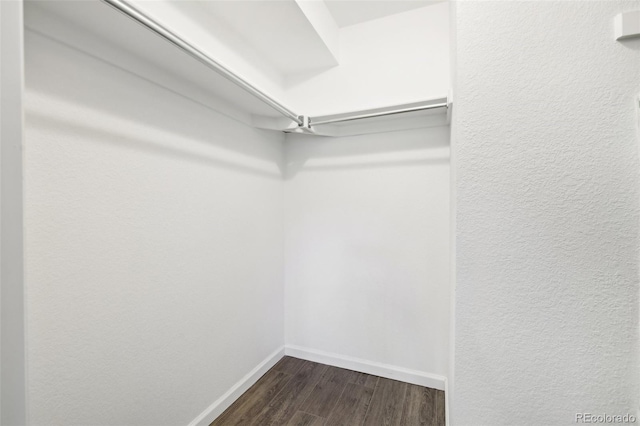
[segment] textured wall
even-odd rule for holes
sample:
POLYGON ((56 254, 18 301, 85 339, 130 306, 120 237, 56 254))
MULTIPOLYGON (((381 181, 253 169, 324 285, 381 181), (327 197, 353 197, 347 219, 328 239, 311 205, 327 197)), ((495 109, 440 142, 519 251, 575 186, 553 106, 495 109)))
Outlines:
POLYGON ((257 131, 110 64, 28 30, 26 46, 26 112, 27 124, 25 172, 28 388, 31 423, 38 425, 110 424, 115 425, 186 425, 283 343, 282 134, 257 131))
POLYGON ((449 127, 437 127, 321 140, 313 137, 289 134, 286 142, 287 176, 285 183, 285 240, 286 274, 285 303, 286 343, 318 351, 328 352, 443 376, 447 376, 449 303, 448 227, 449 223, 449 127))
POLYGON ((455 389, 452 407, 454 425, 574 424, 576 412, 620 414, 638 412, 638 139, 635 100, 640 89, 640 41, 614 42, 613 18, 618 12, 639 7, 636 1, 583 2, 458 2, 456 18, 457 32, 454 144, 457 202, 457 267, 455 353, 455 389))

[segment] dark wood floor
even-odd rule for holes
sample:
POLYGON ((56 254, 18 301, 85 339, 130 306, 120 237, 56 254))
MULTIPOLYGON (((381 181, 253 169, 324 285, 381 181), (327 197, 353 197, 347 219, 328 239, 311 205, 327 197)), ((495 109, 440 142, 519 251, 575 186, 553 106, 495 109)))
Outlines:
POLYGON ((227 409, 211 426, 339 426, 376 425, 393 426, 445 425, 444 391, 432 389, 325 365, 290 357, 284 357, 255 384, 227 409))

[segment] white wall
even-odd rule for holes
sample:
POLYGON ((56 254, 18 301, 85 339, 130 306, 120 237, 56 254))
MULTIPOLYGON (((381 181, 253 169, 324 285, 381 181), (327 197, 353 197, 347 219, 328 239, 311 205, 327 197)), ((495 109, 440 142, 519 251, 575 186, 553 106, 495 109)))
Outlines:
POLYGON ((302 73, 287 77, 285 99, 298 110, 307 115, 320 115, 359 110, 420 101, 446 96, 450 87, 449 62, 449 7, 446 1, 425 7, 346 27, 340 29, 340 65, 325 71, 302 73))
POLYGON ((26 44, 27 114, 25 199, 28 363, 29 369, 28 392, 31 422, 36 425, 75 424, 177 425, 190 422, 260 362, 283 345, 282 134, 255 130, 92 56, 28 30, 26 44))
POLYGON ((287 174, 285 185, 286 282, 285 301, 286 343, 314 351, 321 351, 443 376, 447 376, 449 287, 448 279, 449 167, 449 133, 447 126, 331 139, 320 139, 302 135, 288 135, 286 144, 287 174))
POLYGON ((22 99, 23 85, 23 14, 22 1, 0 1, 0 184, 0 315, 0 424, 5 425, 23 424, 25 420, 25 393, 24 284, 23 261, 23 166, 22 155, 23 129, 22 99))
POLYGON ((457 39, 453 153, 457 183, 457 267, 454 395, 451 405, 454 425, 575 424, 576 413, 638 414, 638 347, 638 143, 636 98, 640 89, 640 41, 614 42, 613 17, 621 11, 639 8, 636 1, 581 1, 577 2, 457 2, 457 39))

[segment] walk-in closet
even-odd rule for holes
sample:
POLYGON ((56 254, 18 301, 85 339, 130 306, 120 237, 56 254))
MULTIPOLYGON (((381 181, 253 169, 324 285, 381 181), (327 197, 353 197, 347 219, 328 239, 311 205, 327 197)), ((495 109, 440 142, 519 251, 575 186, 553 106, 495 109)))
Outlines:
POLYGON ((640 77, 640 8, 633 0, 578 1, 207 0, 1 0, 0 5, 0 168, 1 346, 1 425, 203 426, 562 425, 579 423, 591 414, 639 416, 638 314, 640 233, 638 134, 640 77))

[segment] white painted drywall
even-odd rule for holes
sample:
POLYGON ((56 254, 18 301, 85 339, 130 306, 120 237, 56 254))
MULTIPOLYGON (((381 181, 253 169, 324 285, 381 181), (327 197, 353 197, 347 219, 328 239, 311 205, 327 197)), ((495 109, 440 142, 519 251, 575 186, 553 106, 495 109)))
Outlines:
POLYGON ((385 1, 375 0, 371 1, 363 0, 354 1, 344 0, 323 0, 339 27, 343 27, 385 17, 390 15, 425 6, 442 0, 431 1, 425 0, 399 0, 385 1))
POLYGON ((176 425, 189 423, 247 373, 283 345, 283 289, 282 134, 255 130, 102 60, 28 30, 26 44, 26 138, 25 169, 27 320, 30 418, 33 425, 109 424, 146 425, 176 425))
MULTIPOLYGON (((306 20, 312 27, 317 35, 335 59, 334 65, 338 65, 340 38, 339 28, 330 11, 326 3, 322 1, 308 0, 294 0, 299 9, 302 11, 306 20)), ((307 59, 298 56, 305 53, 296 48, 296 55, 292 57, 299 61, 307 59)), ((291 39, 299 37, 293 37, 289 34, 283 44, 291 47, 291 39)), ((315 51, 319 50, 317 48, 306 53, 315 56, 319 56, 315 51)), ((303 51, 307 49, 307 45, 304 45, 303 51)), ((308 40, 301 40, 306 44, 308 40)))
POLYGON ((449 89, 449 5, 443 2, 351 26, 340 29, 340 65, 329 70, 295 74, 286 77, 284 99, 304 114, 313 116, 360 110, 419 101, 446 96, 449 89))
POLYGON ((637 1, 521 2, 463 2, 457 2, 457 37, 453 151, 457 186, 455 383, 452 404, 452 425, 575 425, 576 413, 638 414, 639 393, 638 372, 638 195, 638 137, 634 102, 640 89, 640 41, 615 42, 612 19, 620 12, 637 8, 637 1))
POLYGON ((22 1, 9 0, 0 2, 0 184, 0 314, 0 425, 20 425, 26 422, 25 388, 24 288, 23 253, 23 163, 22 159, 23 127, 23 12, 22 1))
POLYGON ((449 291, 448 239, 449 225, 449 132, 447 126, 328 139, 292 134, 287 136, 286 151, 285 210, 286 281, 285 302, 286 344, 310 350, 326 352, 443 376, 447 376, 449 291))

